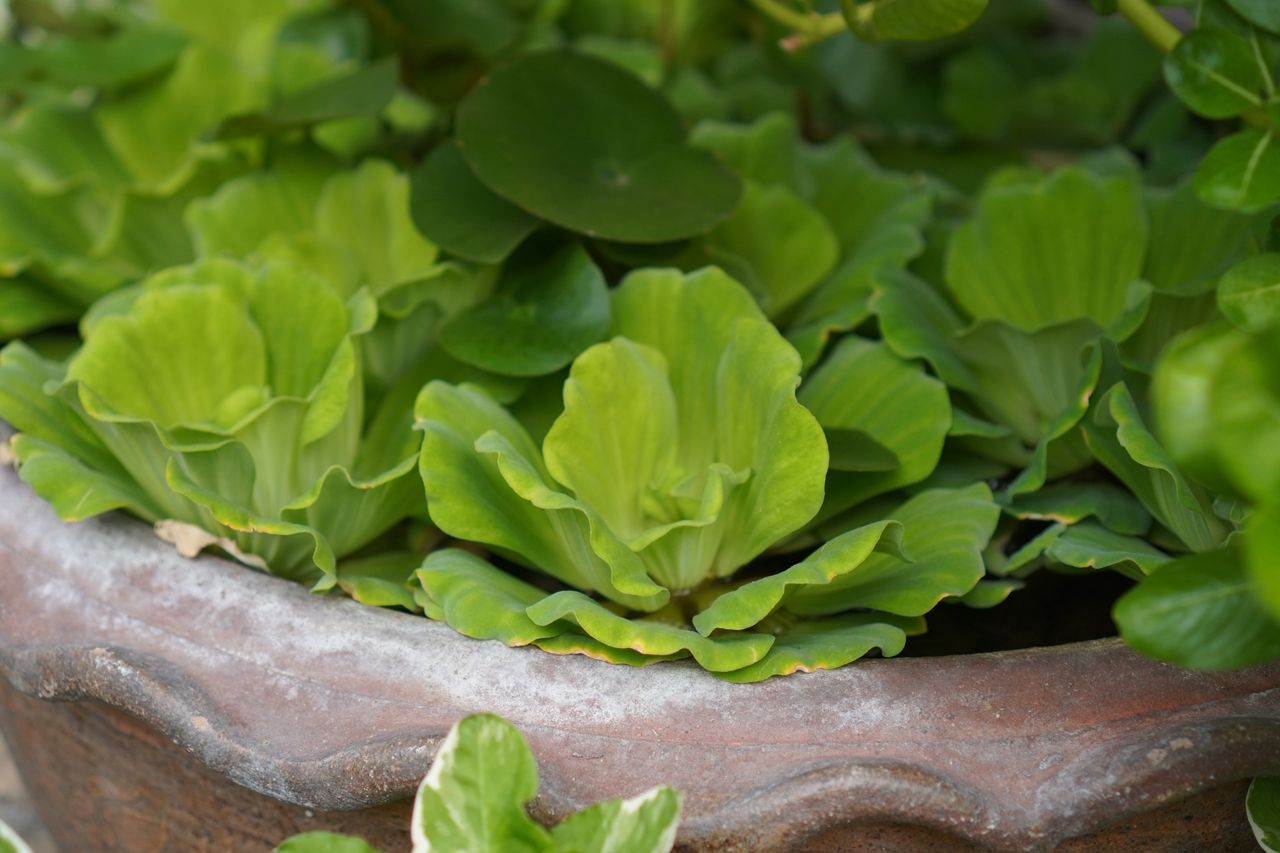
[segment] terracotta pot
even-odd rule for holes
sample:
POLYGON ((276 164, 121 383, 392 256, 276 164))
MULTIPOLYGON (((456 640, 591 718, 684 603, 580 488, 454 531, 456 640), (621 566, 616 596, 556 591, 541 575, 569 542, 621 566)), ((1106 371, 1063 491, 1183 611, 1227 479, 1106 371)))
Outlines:
POLYGON ((466 639, 428 620, 323 596, 218 559, 182 560, 138 522, 121 517, 67 526, 8 471, 0 471, 0 669, 8 683, 0 696, 0 722, 44 820, 65 850, 260 850, 301 829, 328 828, 361 833, 390 851, 407 849, 408 800, 448 726, 465 713, 488 709, 509 718, 525 732, 541 763, 543 787, 532 811, 548 822, 601 798, 631 795, 662 782, 686 793, 681 850, 1249 850, 1253 842, 1242 813, 1245 779, 1280 770, 1280 665, 1222 674, 1193 673, 1144 660, 1111 641, 999 654, 865 662, 842 669, 740 686, 721 682, 690 665, 664 664, 640 670, 466 639))

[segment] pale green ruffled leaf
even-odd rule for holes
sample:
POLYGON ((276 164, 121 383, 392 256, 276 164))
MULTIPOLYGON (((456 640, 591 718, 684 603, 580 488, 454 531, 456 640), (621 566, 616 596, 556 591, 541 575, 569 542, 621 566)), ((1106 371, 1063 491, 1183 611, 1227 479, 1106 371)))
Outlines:
POLYGON ((652 611, 666 602, 667 591, 648 580, 638 557, 607 530, 597 514, 572 497, 553 488, 541 455, 523 428, 500 406, 478 388, 431 382, 421 391, 415 410, 419 429, 425 430, 420 465, 432 520, 440 529, 457 538, 486 544, 513 555, 577 588, 596 590, 626 605, 652 611))
POLYGON ((1124 174, 1104 179, 1070 166, 1039 183, 1000 186, 986 190, 978 200, 978 214, 954 233, 947 261, 947 286, 968 315, 977 320, 999 320, 1027 333, 1074 320, 1089 319, 1105 329, 1122 316, 1128 307, 1126 289, 1142 272, 1148 232, 1140 188, 1133 175, 1124 174))
POLYGON ((855 608, 867 608, 905 616, 922 615, 946 597, 964 595, 976 585, 985 572, 982 553, 995 529, 1000 512, 985 484, 977 484, 959 490, 928 490, 885 515, 903 526, 902 550, 909 560, 888 554, 873 553, 859 567, 823 586, 798 589, 786 600, 786 608, 801 615, 825 615, 855 608))
POLYGON ((857 430, 891 453, 896 465, 884 472, 830 471, 822 517, 828 517, 869 498, 924 479, 936 467, 952 419, 946 387, 916 365, 900 359, 885 345, 850 336, 842 340, 820 367, 807 377, 797 396, 830 435, 832 430, 857 430))
POLYGON ((370 606, 385 607, 397 606, 411 611, 418 609, 413 594, 413 586, 416 582, 415 574, 422 562, 421 555, 408 552, 391 552, 341 561, 337 567, 336 578, 338 587, 355 600, 370 606))
POLYGON ((918 633, 921 626, 910 626, 913 630, 903 630, 905 621, 887 614, 867 613, 827 619, 805 620, 779 635, 765 657, 755 664, 730 672, 717 673, 718 677, 731 682, 746 683, 762 681, 773 676, 838 668, 865 656, 874 649, 878 649, 883 657, 894 657, 902 651, 909 633, 918 633))
POLYGON ((807 295, 834 266, 840 253, 837 238, 824 217, 789 189, 780 185, 764 186, 747 180, 741 199, 731 215, 692 247, 681 260, 680 266, 691 269, 713 263, 730 270, 750 289, 769 317, 778 317, 807 295))
POLYGON ((697 567, 682 568, 691 586, 710 574, 725 577, 810 520, 820 507, 828 455, 820 424, 794 397, 800 366, 798 355, 762 316, 745 290, 718 270, 708 269, 684 277, 673 271, 646 270, 630 274, 614 294, 614 333, 657 349, 665 357, 676 408, 677 443, 669 483, 690 476, 700 477, 715 464, 730 472, 750 472, 747 481, 729 495, 714 528, 704 528, 713 557, 701 575, 692 576, 697 567))
POLYGON ((788 569, 747 583, 719 596, 705 609, 692 618, 695 630, 708 637, 716 630, 749 630, 775 610, 792 590, 829 584, 835 579, 856 570, 874 551, 880 550, 910 562, 909 556, 901 553, 902 526, 897 521, 882 521, 850 531, 829 541, 803 561, 788 569))
POLYGON ((703 668, 713 672, 722 672, 740 669, 761 659, 772 644, 773 638, 767 635, 751 633, 729 634, 708 638, 694 631, 651 620, 621 616, 578 591, 565 591, 550 595, 527 609, 527 616, 538 625, 549 626, 561 620, 571 621, 588 635, 614 648, 631 649, 647 655, 665 656, 687 650, 703 668))
POLYGON ((427 594, 439 609, 439 618, 464 635, 477 639, 495 639, 511 646, 520 646, 561 634, 565 626, 536 624, 525 614, 528 608, 545 598, 547 593, 493 566, 487 561, 466 551, 451 548, 432 552, 416 575, 427 594))
POLYGON ((1085 438, 1092 453, 1138 497, 1151 514, 1193 551, 1208 551, 1220 544, 1226 536, 1227 527, 1213 512, 1210 500, 1203 490, 1186 479, 1168 453, 1148 430, 1127 387, 1117 383, 1100 399, 1093 414, 1084 421, 1085 438))

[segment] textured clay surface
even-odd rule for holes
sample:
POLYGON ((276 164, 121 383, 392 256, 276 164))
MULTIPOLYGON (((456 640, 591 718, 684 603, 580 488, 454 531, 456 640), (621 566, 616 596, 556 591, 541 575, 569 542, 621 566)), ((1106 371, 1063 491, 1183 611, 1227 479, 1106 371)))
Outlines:
POLYGON ((139 523, 120 517, 65 526, 6 469, 0 479, 0 674, 10 682, 2 721, 34 793, 85 784, 84 795, 37 803, 56 836, 90 825, 134 851, 164 850, 198 828, 247 820, 242 849, 266 849, 274 825, 288 833, 318 814, 359 810, 341 818, 397 850, 392 833, 443 735, 460 716, 485 709, 506 716, 524 731, 539 759, 544 784, 533 813, 547 821, 602 798, 633 795, 655 784, 671 784, 686 793, 680 844, 690 850, 1049 850, 1072 838, 1062 850, 1234 850, 1246 840, 1240 783, 1254 775, 1280 773, 1280 665, 1229 673, 1193 673, 1142 659, 1111 641, 1000 654, 865 662, 839 670, 734 686, 681 663, 640 670, 470 640, 427 620, 326 597, 215 558, 181 559, 139 523), (189 816, 158 804, 170 777, 208 810, 189 816), (126 775, 126 788, 103 774, 81 784, 72 768, 82 759, 126 775), (137 806, 95 812, 112 785, 137 806), (29 699, 94 701, 47 705, 29 699))

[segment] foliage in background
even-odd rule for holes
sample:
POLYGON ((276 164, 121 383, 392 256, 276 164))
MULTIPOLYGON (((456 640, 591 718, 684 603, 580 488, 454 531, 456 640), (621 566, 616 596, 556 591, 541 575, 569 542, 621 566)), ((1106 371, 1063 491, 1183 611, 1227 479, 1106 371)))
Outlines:
MULTIPOLYGON (((681 808, 681 794, 668 787, 658 787, 628 800, 603 801, 570 816, 548 830, 530 818, 525 806, 538 792, 538 775, 535 757, 517 728, 492 714, 476 714, 458 721, 445 739, 416 795, 411 826, 414 853, 472 853, 476 851, 520 850, 539 853, 666 853, 673 847, 681 808)), ((312 832, 290 837, 276 848, 277 853, 379 853, 358 837, 326 832, 312 832)))

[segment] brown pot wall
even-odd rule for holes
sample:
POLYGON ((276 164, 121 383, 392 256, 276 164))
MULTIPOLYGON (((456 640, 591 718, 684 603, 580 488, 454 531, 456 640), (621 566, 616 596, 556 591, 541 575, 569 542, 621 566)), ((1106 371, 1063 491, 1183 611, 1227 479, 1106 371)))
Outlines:
POLYGON ((392 850, 404 849, 407 802, 446 730, 462 715, 483 710, 502 714, 524 730, 541 764, 543 788, 532 810, 547 821, 600 799, 633 795, 655 784, 671 784, 686 793, 680 844, 688 850, 1144 850, 1248 850, 1252 842, 1243 814, 1243 780, 1280 771, 1280 665, 1219 674, 1191 672, 1141 659, 1113 641, 989 655, 865 662, 841 670, 732 686, 683 663, 640 670, 470 640, 427 620, 322 596, 215 558, 184 561, 136 522, 120 517, 64 526, 8 469, 0 473, 0 670, 11 687, 0 690, 0 723, 49 827, 68 850, 263 849, 291 832, 321 827, 363 833, 392 850))

